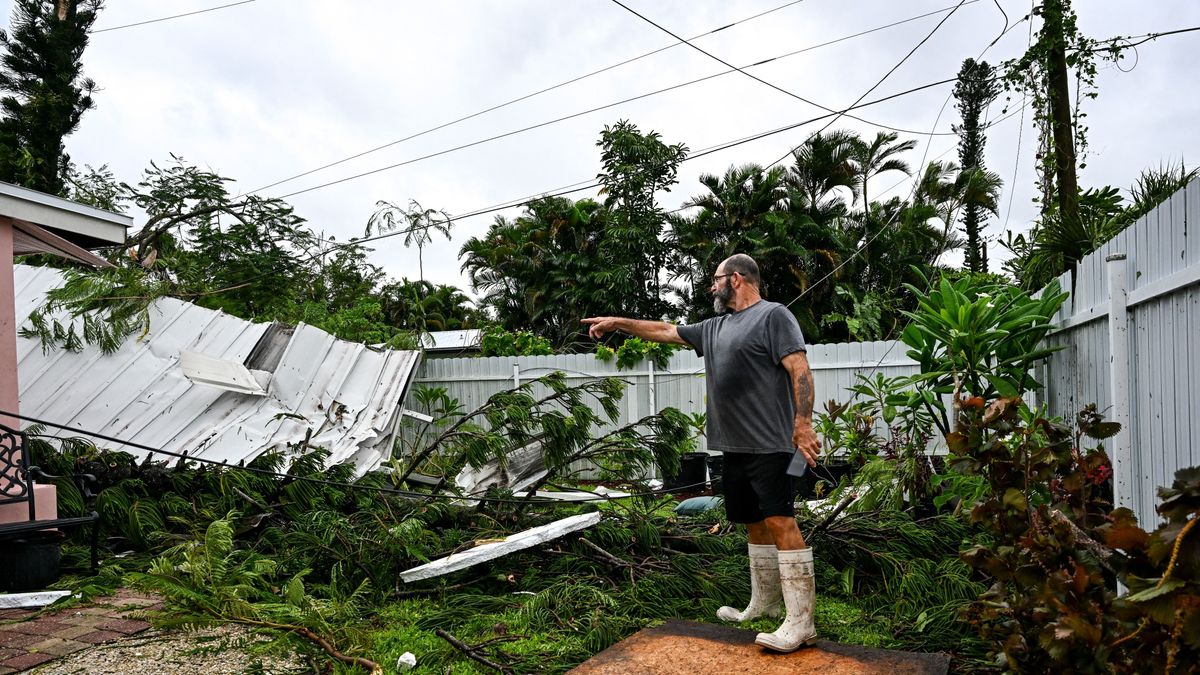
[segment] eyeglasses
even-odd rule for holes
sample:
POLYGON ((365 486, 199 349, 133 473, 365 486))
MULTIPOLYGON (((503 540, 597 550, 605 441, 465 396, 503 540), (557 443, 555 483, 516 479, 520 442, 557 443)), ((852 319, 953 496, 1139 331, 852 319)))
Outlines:
POLYGON ((716 283, 723 278, 732 276, 740 273, 736 272, 731 273, 721 274, 712 276, 712 282, 716 283))

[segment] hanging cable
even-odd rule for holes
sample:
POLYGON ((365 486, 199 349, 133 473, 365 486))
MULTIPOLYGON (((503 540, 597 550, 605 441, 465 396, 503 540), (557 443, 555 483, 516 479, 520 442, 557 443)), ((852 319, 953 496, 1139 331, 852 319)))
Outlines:
MULTIPOLYGON (((432 127, 315 168, 279 180, 251 191, 256 193, 341 164, 486 114, 606 72, 682 45, 679 41, 665 46, 567 80, 545 88, 511 99, 507 101, 432 127)), ((696 35, 689 39, 696 40, 773 13, 800 3, 805 0, 794 0, 773 8, 696 35)))
POLYGON ((210 12, 232 7, 251 3, 258 0, 242 0, 240 1, 190 12, 184 13, 122 25, 92 30, 92 34, 102 33, 162 22, 171 20, 210 12))

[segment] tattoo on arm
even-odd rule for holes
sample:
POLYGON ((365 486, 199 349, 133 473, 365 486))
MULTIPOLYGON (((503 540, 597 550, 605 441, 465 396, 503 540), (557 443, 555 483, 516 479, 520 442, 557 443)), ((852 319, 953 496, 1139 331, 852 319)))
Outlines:
POLYGON ((796 416, 811 420, 813 415, 814 401, 815 397, 812 374, 810 370, 806 368, 796 373, 793 378, 793 386, 795 397, 796 416))

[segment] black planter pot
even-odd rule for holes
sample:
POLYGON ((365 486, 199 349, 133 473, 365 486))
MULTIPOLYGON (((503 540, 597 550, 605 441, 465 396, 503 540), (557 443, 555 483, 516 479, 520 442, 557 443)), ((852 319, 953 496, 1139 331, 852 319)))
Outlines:
POLYGON ((13 592, 22 592, 42 590, 57 580, 60 574, 61 550, 61 543, 65 537, 61 531, 47 530, 27 534, 20 537, 6 540, 0 544, 0 591, 13 592))
POLYGON ((827 495, 830 489, 837 486, 844 478, 851 477, 858 469, 857 465, 840 461, 827 461, 810 468, 801 478, 795 480, 795 488, 797 492, 797 497, 806 500, 818 499, 817 488, 818 483, 826 483, 827 485, 823 493, 827 495))
POLYGON ((706 461, 708 454, 696 452, 684 454, 680 459, 680 470, 677 476, 664 476, 664 488, 669 491, 694 492, 700 492, 704 490, 703 484, 706 480, 706 461))

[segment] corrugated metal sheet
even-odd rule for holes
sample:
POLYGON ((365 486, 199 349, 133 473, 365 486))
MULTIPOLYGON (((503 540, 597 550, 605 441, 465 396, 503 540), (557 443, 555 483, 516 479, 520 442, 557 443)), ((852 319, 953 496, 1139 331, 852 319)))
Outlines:
MULTIPOLYGON (((181 349, 242 363, 273 325, 251 322, 173 299, 162 299, 152 307, 149 333, 141 339, 129 338, 115 354, 106 355, 91 346, 75 354, 59 348, 44 352, 37 341, 19 337, 18 350, 21 412, 26 415, 196 457, 234 463, 250 460, 271 449, 298 443, 311 433, 310 443, 331 450, 331 462, 353 462, 361 473, 372 469, 388 458, 404 398, 420 360, 420 352, 371 349, 356 343, 339 340, 317 328, 301 324, 291 334, 269 381, 267 396, 251 396, 189 381, 178 364, 181 349)), ((61 274, 49 268, 15 266, 16 312, 22 322, 42 301, 47 291, 61 284, 61 274)))
POLYGON ((422 337, 426 352, 454 352, 473 351, 479 349, 482 331, 478 329, 467 329, 463 330, 433 331, 424 334, 422 337))

